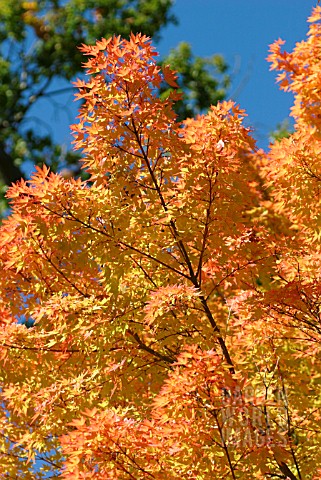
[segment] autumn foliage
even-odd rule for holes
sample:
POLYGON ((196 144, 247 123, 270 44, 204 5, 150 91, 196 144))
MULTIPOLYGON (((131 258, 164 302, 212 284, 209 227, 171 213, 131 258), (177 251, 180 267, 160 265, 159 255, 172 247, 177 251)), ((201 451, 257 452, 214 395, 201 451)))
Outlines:
POLYGON ((91 175, 88 182, 63 177, 38 168, 30 181, 15 184, 7 191, 13 210, 0 229, 1 359, 0 478, 122 479, 258 479, 281 478, 318 480, 321 476, 321 323, 320 314, 321 278, 321 117, 320 109, 321 87, 321 6, 313 10, 308 39, 297 45, 291 54, 282 51, 280 40, 272 45, 269 60, 280 73, 281 88, 294 92, 295 133, 273 144, 267 153, 256 149, 250 130, 243 125, 244 112, 232 102, 223 102, 204 115, 178 124, 171 106, 178 98, 175 75, 168 67, 161 72, 149 39, 138 34, 125 41, 117 37, 80 48, 87 55, 88 80, 76 82, 82 104, 78 123, 73 126, 76 148, 84 151, 83 168, 91 175), (156 95, 163 81, 174 89, 165 101, 156 95))

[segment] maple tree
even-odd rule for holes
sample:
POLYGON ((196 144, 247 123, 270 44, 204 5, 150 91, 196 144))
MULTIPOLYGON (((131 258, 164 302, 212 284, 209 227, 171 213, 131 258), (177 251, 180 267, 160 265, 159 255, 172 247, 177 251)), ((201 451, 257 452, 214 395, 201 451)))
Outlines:
POLYGON ((132 35, 129 41, 116 37, 80 47, 85 56, 88 80, 78 80, 79 96, 84 102, 74 131, 76 148, 83 150, 83 166, 91 180, 67 179, 38 167, 31 180, 18 182, 8 190, 13 212, 0 229, 1 397, 0 475, 4 478, 46 478, 81 479, 228 479, 268 478, 319 479, 321 472, 320 431, 321 338, 320 321, 320 127, 319 102, 321 88, 318 57, 321 45, 321 7, 314 8, 307 39, 289 53, 281 51, 281 40, 271 46, 272 68, 280 70, 280 87, 294 92, 295 133, 274 143, 267 153, 256 149, 250 129, 243 125, 244 112, 231 101, 212 106, 207 114, 178 123, 172 106, 181 96, 175 91, 176 75, 166 66, 161 72, 149 39, 142 35, 132 35), (166 98, 159 98, 159 87, 164 80, 173 89, 166 98), (31 329, 20 323, 29 319, 31 329))

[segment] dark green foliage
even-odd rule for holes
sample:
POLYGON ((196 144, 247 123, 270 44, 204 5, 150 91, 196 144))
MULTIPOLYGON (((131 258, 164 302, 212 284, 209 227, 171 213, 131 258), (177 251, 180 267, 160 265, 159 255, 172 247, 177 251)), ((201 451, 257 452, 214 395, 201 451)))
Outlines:
POLYGON ((290 123, 289 119, 285 119, 275 127, 277 128, 272 132, 270 134, 270 139, 273 144, 277 141, 279 141, 283 138, 288 138, 293 132, 293 128, 290 123))
MULTIPOLYGON (((184 94, 184 99, 176 104, 176 110, 180 120, 194 116, 205 111, 211 105, 215 105, 218 101, 222 100, 226 97, 227 89, 230 84, 230 78, 227 72, 229 68, 221 55, 214 55, 208 58, 204 58, 193 55, 190 44, 182 41, 176 49, 172 49, 169 55, 162 63, 171 65, 169 66, 178 72, 178 82, 184 94)), ((168 90, 164 90, 164 95, 168 94, 168 90)))

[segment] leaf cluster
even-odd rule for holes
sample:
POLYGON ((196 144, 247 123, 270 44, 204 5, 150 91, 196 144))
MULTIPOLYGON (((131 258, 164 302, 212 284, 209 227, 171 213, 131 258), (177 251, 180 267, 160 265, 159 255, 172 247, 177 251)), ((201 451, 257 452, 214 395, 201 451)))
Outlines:
MULTIPOLYGON (((320 214, 319 178, 320 139, 317 124, 305 119, 314 106, 314 96, 296 104, 296 121, 293 134, 274 143, 268 152, 257 150, 249 128, 244 126, 245 112, 231 101, 212 106, 207 114, 179 122, 173 106, 180 98, 177 75, 167 67, 161 70, 149 38, 139 34, 126 39, 112 37, 82 47, 88 76, 76 82, 83 103, 74 130, 76 148, 81 150, 88 181, 57 175, 46 167, 38 168, 30 181, 20 181, 7 191, 13 212, 0 228, 0 321, 1 404, 0 471, 2 476, 41 479, 47 474, 65 479, 208 479, 287 478, 317 480, 321 467, 320 439, 321 349, 320 308, 320 214), (158 93, 165 81, 172 90, 165 98, 158 93), (21 321, 27 318, 33 326, 26 328, 21 321)), ((313 35, 318 37, 297 47, 308 51, 320 37, 321 8, 313 12, 313 35)), ((298 56, 296 78, 289 63, 284 64, 294 83, 303 81, 298 56)), ((301 61, 314 63, 314 46, 301 61)), ((284 58, 275 45, 274 63, 284 58)))

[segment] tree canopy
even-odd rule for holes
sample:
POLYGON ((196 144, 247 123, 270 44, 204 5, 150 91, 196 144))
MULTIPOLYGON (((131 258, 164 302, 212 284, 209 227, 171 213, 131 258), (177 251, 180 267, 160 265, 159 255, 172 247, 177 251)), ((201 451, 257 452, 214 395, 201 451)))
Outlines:
POLYGON ((275 141, 267 152, 257 150, 250 129, 242 124, 246 112, 230 101, 210 107, 208 113, 179 122, 172 106, 180 99, 176 76, 169 67, 159 68, 150 40, 142 34, 104 39, 80 49, 88 58, 85 66, 89 76, 76 82, 82 103, 78 123, 74 125, 75 147, 83 152, 82 166, 90 180, 66 179, 45 167, 38 168, 31 180, 18 182, 8 190, 12 213, 0 228, 0 320, 1 405, 0 473, 3 478, 121 479, 265 479, 318 480, 321 470, 320 433, 321 355, 320 298, 321 289, 320 212, 321 148, 320 93, 321 6, 313 9, 308 37, 290 53, 281 50, 281 40, 271 45, 270 63, 278 71, 281 88, 294 91, 294 133, 275 141), (159 91, 164 81, 172 88, 166 98, 159 91))
MULTIPOLYGON (((154 42, 160 38, 160 30, 170 23, 177 22, 175 16, 171 14, 172 0, 37 0, 33 1, 13 0, 0 0, 0 102, 1 106, 0 119, 0 190, 5 191, 7 185, 24 177, 24 166, 28 161, 39 165, 46 163, 55 171, 64 167, 73 169, 80 158, 66 146, 57 142, 53 126, 49 118, 47 122, 35 115, 35 107, 45 100, 58 106, 63 93, 73 90, 69 82, 81 73, 81 55, 77 47, 83 43, 92 43, 101 38, 115 34, 128 38, 131 32, 136 33, 140 32, 153 37, 154 42)), ((181 87, 194 99, 187 105, 180 104, 180 115, 185 118, 196 110, 208 108, 210 104, 224 97, 228 80, 226 72, 227 67, 221 56, 215 55, 209 60, 194 57, 189 46, 185 44, 170 54, 176 58, 176 67, 185 67, 180 78, 181 87)))

